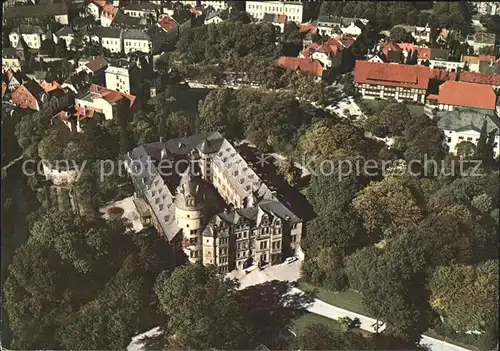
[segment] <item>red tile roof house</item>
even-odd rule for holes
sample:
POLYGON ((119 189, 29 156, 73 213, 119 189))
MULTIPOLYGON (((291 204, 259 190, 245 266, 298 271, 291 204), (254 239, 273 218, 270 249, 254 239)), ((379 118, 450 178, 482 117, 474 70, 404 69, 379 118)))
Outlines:
POLYGON ((495 111, 497 104, 497 98, 492 83, 498 83, 496 75, 486 75, 467 72, 460 73, 434 69, 430 69, 424 66, 416 65, 410 65, 378 63, 363 61, 356 61, 354 81, 363 98, 376 99, 394 99, 398 101, 408 100, 423 103, 428 102, 430 106, 434 106, 441 110, 451 111, 457 107, 466 107, 476 109, 495 111), (430 81, 441 82, 437 94, 428 94, 430 81))
POLYGON ((386 99, 407 100, 424 103, 430 79, 430 71, 426 66, 380 63, 357 60, 355 66, 354 83, 363 98, 376 99, 374 98, 386 99))
POLYGON ((43 89, 37 82, 33 80, 29 80, 20 86, 12 93, 11 97, 12 103, 20 108, 25 109, 30 109, 34 110, 39 111, 42 104, 47 103, 48 97, 46 93, 43 89))
POLYGON ((438 109, 442 111, 451 111, 458 107, 466 107, 476 109, 495 111, 496 109, 497 97, 492 87, 487 85, 463 82, 459 81, 447 81, 439 86, 439 95, 428 95, 427 99, 431 105, 437 105, 438 109))
POLYGON ((500 89, 500 74, 485 74, 470 72, 460 72, 459 74, 458 81, 465 82, 481 84, 490 85, 498 92, 500 89))
POLYGON ((93 84, 89 87, 89 92, 81 97, 75 98, 75 108, 77 119, 77 131, 81 133, 81 121, 87 118, 92 118, 96 112, 103 115, 105 120, 112 120, 120 107, 131 108, 135 101, 135 96, 109 89, 93 84))
POLYGON ((278 59, 277 64, 278 66, 288 70, 292 70, 296 71, 307 72, 313 74, 317 80, 321 81, 323 74, 323 68, 320 62, 306 58, 292 57, 283 56, 278 59))
POLYGON ((303 58, 317 60, 321 62, 324 67, 331 68, 336 68, 341 66, 342 62, 342 51, 344 50, 344 46, 340 42, 335 39, 331 39, 322 45, 314 43, 299 54, 299 58, 303 58))

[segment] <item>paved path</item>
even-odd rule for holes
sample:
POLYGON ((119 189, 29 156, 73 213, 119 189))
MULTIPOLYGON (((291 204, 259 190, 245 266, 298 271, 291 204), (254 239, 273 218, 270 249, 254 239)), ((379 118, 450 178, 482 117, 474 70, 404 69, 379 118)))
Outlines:
MULTIPOLYGON (((230 272, 231 276, 239 279, 241 284, 240 289, 253 285, 260 284, 272 280, 281 280, 296 281, 300 276, 300 270, 301 260, 288 265, 284 263, 282 264, 269 267, 261 271, 255 270, 248 274, 230 272)), ((376 332, 375 328, 377 320, 360 314, 331 305, 321 300, 315 299, 311 305, 307 307, 307 311, 332 319, 336 320, 341 317, 358 318, 361 324, 359 328, 371 332, 376 332)), ((470 350, 428 336, 422 335, 421 345, 427 345, 432 351, 468 351, 470 350)), ((292 288, 291 293, 301 293, 301 289, 292 288)), ((380 325, 379 331, 385 330, 385 325, 380 325)))

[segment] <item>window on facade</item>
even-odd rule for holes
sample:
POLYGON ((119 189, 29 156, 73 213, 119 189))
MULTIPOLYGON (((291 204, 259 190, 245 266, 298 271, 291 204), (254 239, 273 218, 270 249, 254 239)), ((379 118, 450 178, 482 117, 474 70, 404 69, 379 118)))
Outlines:
POLYGON ((190 229, 190 234, 195 235, 193 234, 197 234, 197 230, 195 229, 191 230, 190 229))
POLYGON ((260 249, 267 249, 267 241, 262 241, 264 242, 260 242, 260 249))
POLYGON ((295 243, 297 238, 297 235, 292 235, 291 240, 294 244, 295 243))

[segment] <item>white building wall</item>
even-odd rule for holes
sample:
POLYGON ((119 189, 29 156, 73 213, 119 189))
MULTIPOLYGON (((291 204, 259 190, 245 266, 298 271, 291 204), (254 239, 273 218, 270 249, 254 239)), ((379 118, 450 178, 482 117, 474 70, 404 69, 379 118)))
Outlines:
POLYGON ((202 7, 207 7, 211 6, 212 7, 216 10, 223 10, 228 8, 228 5, 226 1, 201 1, 200 3, 202 7))
POLYGON ((130 94, 130 80, 129 73, 127 68, 108 66, 105 72, 105 76, 106 88, 130 94))
POLYGON ((145 53, 150 53, 152 44, 150 41, 146 40, 124 39, 124 53, 127 54, 131 52, 137 51, 141 51, 145 53))
POLYGON ((91 3, 87 5, 86 9, 87 13, 94 17, 95 21, 99 20, 100 16, 100 13, 99 8, 96 4, 92 3, 91 3))
POLYGON ((67 25, 69 24, 68 15, 66 14, 62 14, 64 15, 56 15, 55 17, 55 21, 63 25, 67 25))
POLYGON ((288 18, 287 17, 288 21, 293 21, 301 23, 303 19, 303 3, 294 4, 277 1, 246 1, 246 11, 257 20, 261 20, 264 16, 265 13, 269 13, 279 15, 285 14, 288 18))
POLYGON ((102 37, 101 42, 102 47, 107 49, 114 53, 121 53, 122 51, 122 42, 121 38, 106 38, 102 37))
POLYGON ((84 100, 80 99, 76 98, 78 99, 75 99, 75 105, 78 105, 87 108, 92 108, 92 109, 101 111, 105 117, 106 120, 110 120, 113 119, 113 109, 111 104, 107 101, 101 98, 95 98, 91 101, 84 100))
MULTIPOLYGON (((476 145, 477 145, 480 135, 480 133, 474 130, 462 131, 458 132, 447 130, 445 130, 445 141, 449 148, 450 153, 456 155, 457 151, 456 147, 460 142, 465 141, 469 141, 476 145)), ((495 139, 496 145, 494 149, 494 157, 500 156, 500 136, 496 134, 495 139)))
POLYGON ((18 58, 2 58, 2 70, 4 73, 8 71, 10 69, 15 72, 20 71, 21 69, 21 64, 18 58))

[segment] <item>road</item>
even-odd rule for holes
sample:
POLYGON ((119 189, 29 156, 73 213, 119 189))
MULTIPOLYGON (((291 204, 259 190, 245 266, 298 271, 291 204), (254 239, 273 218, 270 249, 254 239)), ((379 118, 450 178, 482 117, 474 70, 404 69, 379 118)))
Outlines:
MULTIPOLYGON (((248 274, 241 272, 233 272, 227 274, 229 276, 240 280, 240 289, 253 285, 260 284, 272 280, 282 280, 295 281, 299 279, 300 275, 300 270, 301 260, 288 265, 285 263, 269 267, 261 271, 255 270, 248 274)), ((375 332, 376 320, 372 318, 353 312, 334 306, 320 300, 315 299, 311 305, 307 307, 307 311, 332 319, 336 320, 341 317, 358 318, 361 324, 359 328, 371 332, 375 332)), ((468 351, 470 350, 427 336, 423 335, 421 341, 421 345, 427 345, 432 351, 468 351)), ((301 289, 293 288, 291 293, 302 293, 301 289)), ((380 332, 386 327, 383 325, 378 328, 380 332)))

